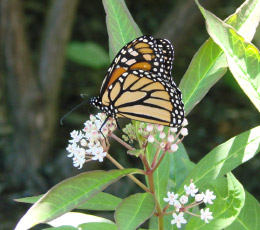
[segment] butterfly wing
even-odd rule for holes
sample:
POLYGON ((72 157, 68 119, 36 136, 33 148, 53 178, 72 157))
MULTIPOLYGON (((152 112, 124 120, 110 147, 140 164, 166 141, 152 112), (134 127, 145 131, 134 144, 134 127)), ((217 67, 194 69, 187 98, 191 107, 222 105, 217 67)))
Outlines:
POLYGON ((174 58, 174 50, 172 44, 166 39, 155 39, 157 44, 158 44, 159 49, 161 49, 163 54, 165 68, 165 72, 171 79, 171 74, 172 66, 174 58))
POLYGON ((155 74, 148 71, 140 70, 130 70, 125 72, 115 81, 114 81, 104 93, 101 99, 104 106, 109 106, 111 110, 115 111, 116 117, 125 117, 130 119, 169 126, 180 126, 184 118, 184 109, 180 92, 176 86, 169 83, 155 74))
POLYGON ((166 80, 170 79, 172 60, 173 62, 173 48, 169 41, 165 39, 155 39, 151 36, 147 36, 145 35, 134 40, 129 43, 122 48, 117 55, 110 66, 102 84, 100 92, 101 96, 109 86, 115 81, 125 72, 129 70, 136 70, 140 69, 154 73, 166 80))

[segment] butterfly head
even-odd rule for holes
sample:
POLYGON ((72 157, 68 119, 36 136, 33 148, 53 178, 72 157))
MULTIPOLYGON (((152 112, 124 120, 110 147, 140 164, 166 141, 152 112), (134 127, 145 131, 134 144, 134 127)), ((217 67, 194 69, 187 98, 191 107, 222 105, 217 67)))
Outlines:
POLYGON ((106 116, 112 116, 113 112, 112 113, 111 109, 108 109, 111 107, 108 107, 102 104, 101 98, 98 96, 96 97, 92 97, 89 102, 90 102, 90 104, 101 110, 106 114, 108 115, 106 116))
POLYGON ((99 109, 103 108, 102 107, 102 104, 99 96, 97 97, 92 97, 90 100, 90 104, 94 106, 99 109))

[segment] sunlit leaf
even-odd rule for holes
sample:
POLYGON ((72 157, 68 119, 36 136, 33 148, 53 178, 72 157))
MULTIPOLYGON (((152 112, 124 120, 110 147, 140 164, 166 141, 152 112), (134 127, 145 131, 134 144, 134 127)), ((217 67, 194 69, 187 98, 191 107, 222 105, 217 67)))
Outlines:
MULTIPOLYGON (((184 184, 188 185, 193 178, 193 181, 198 187, 204 184, 214 180, 219 177, 223 176, 238 166, 252 158, 259 152, 260 148, 260 126, 252 129, 232 138, 224 143, 216 147, 201 160, 199 162, 193 169, 186 178, 184 184)), ((183 186, 181 186, 179 192, 183 192, 183 186)))
POLYGON ((118 229, 116 225, 111 223, 85 223, 87 224, 83 224, 79 226, 79 229, 82 230, 116 230, 118 229))
POLYGON ((134 230, 139 226, 146 220, 151 217, 155 209, 155 205, 156 205, 154 197, 151 193, 137 193, 135 194, 130 196, 124 199, 119 205, 116 210, 115 214, 115 218, 118 229, 123 230, 127 229, 128 230, 134 230))
POLYGON ((68 44, 67 51, 67 55, 68 59, 79 64, 90 67, 94 68, 98 68, 107 67, 110 63, 108 54, 103 47, 98 44, 94 42, 72 42, 68 44))
POLYGON ((245 195, 246 195, 245 199, 245 203, 239 215, 233 223, 229 226, 224 229, 226 230, 236 230, 245 229, 252 230, 256 230, 260 229, 260 205, 259 203, 250 193, 246 192, 245 195))
MULTIPOLYGON (((100 192, 91 198, 87 201, 77 207, 77 209, 97 210, 104 210, 108 211, 110 210, 114 210, 121 201, 122 199, 119 198, 110 194, 102 192, 100 192)), ((17 199, 14 200, 18 202, 29 203, 34 203, 38 201, 42 196, 43 195, 38 195, 40 196, 29 197, 17 199)))
POLYGON ((207 24, 207 28, 208 32, 215 42, 221 47, 225 54, 227 58, 229 67, 233 75, 242 89, 260 112, 260 55, 259 51, 255 46, 250 43, 245 41, 234 29, 223 22, 218 18, 208 11, 199 5, 199 7, 206 20, 207 24))
MULTIPOLYGON (((245 199, 245 193, 243 187, 235 177, 230 173, 228 173, 227 178, 223 177, 216 180, 210 185, 206 183, 200 187, 200 192, 209 189, 216 195, 216 199, 214 200, 212 205, 207 205, 206 208, 209 208, 212 213, 213 219, 206 223, 197 217, 192 217, 187 224, 186 229, 189 230, 216 230, 223 229, 232 223, 236 219, 244 205, 245 199)), ((201 213, 196 213, 199 215, 201 213)))
POLYGON ((92 215, 85 214, 76 212, 69 212, 53 220, 48 222, 48 224, 54 227, 59 227, 65 225, 69 225, 75 227, 77 227, 82 224, 90 222, 90 223, 95 222, 102 222, 109 223, 113 224, 113 222, 107 219, 92 215))
POLYGON ((22 218, 17 225, 15 229, 18 230, 22 230, 27 229, 39 223, 44 223, 50 221, 75 208, 82 203, 86 201, 104 189, 109 185, 121 178, 123 176, 130 173, 138 172, 138 169, 126 169, 124 170, 98 171, 94 171, 80 174, 76 176, 63 181, 55 186, 51 189, 39 200, 34 204, 22 218))
POLYGON ((110 56, 111 60, 112 60, 120 49, 126 44, 137 37, 141 36, 142 34, 140 30, 131 15, 124 1, 125 0, 103 0, 103 4, 106 12, 106 20, 109 37, 110 56))
MULTIPOLYGON (((197 103, 199 103, 209 90, 225 73, 227 69, 227 63, 226 58, 223 51, 215 44, 211 38, 205 42, 195 55, 192 60, 184 76, 181 81, 180 85, 183 95, 183 99, 185 106, 185 111, 186 115, 192 110, 197 103)), ((251 41, 255 32, 257 26, 260 18, 260 0, 246 0, 241 6, 233 15, 226 19, 226 23, 229 24, 239 32, 247 41, 251 41)))

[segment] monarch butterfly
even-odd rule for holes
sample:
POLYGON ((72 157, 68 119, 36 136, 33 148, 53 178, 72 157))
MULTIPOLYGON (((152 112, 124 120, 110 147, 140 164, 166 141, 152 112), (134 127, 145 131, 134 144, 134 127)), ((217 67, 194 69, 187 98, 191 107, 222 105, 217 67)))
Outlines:
MULTIPOLYGON (((171 77, 171 72, 174 52, 173 47, 169 41, 165 39, 155 39, 151 36, 141 36, 128 43, 119 51, 108 70, 101 87, 99 96, 90 99, 90 103, 105 113, 109 117, 115 118, 118 126, 117 118, 121 117, 151 123, 174 127, 180 126, 184 118, 184 105, 182 101, 182 95, 171 77)), ((102 126, 107 122, 105 121, 102 126)))

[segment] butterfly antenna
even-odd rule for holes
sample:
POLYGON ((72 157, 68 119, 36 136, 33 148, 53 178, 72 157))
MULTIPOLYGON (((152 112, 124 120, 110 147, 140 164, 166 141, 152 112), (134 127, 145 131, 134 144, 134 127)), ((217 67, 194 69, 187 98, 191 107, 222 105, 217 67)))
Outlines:
POLYGON ((80 94, 81 97, 84 98, 89 96, 90 95, 84 94, 80 94))
POLYGON ((70 114, 75 110, 82 105, 86 103, 89 103, 90 101, 91 100, 86 100, 88 101, 85 101, 81 103, 75 107, 70 111, 63 116, 60 120, 60 124, 63 125, 63 120, 70 114))

